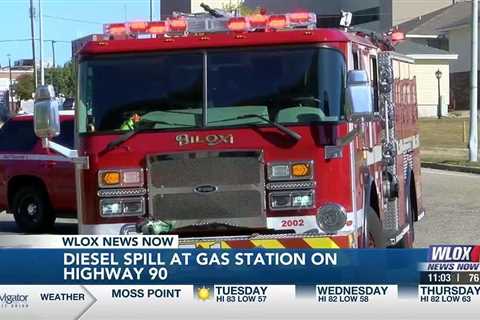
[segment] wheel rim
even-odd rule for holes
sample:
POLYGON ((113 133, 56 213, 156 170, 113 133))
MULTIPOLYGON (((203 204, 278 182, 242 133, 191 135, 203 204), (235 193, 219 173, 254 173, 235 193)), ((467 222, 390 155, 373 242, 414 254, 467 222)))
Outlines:
POLYGON ((40 219, 39 216, 40 211, 38 202, 33 197, 29 196, 30 197, 25 197, 21 202, 20 206, 19 207, 19 214, 34 223, 38 223, 40 219))

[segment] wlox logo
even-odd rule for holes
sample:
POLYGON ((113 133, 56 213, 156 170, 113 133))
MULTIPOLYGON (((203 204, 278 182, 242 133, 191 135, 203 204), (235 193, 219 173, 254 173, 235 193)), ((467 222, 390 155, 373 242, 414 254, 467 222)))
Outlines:
POLYGON ((0 294, 0 308, 26 308, 29 306, 28 303, 28 295, 16 294, 12 294, 2 293, 4 294, 0 294))
POLYGON ((480 263, 480 245, 474 246, 447 245, 446 245, 436 245, 430 247, 429 254, 429 262, 469 262, 480 263))

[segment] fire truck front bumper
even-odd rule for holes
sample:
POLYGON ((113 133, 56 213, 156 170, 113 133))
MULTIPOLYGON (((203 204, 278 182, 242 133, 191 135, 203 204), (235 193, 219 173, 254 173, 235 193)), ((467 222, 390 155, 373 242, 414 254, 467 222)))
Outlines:
MULTIPOLYGON (((335 235, 305 234, 297 234, 249 235, 228 237, 194 238, 180 238, 179 244, 181 248, 216 249, 249 249, 253 248, 274 249, 328 249, 351 248, 356 248, 357 244, 353 233, 347 233, 335 235)), ((111 224, 89 225, 84 224, 80 226, 80 234, 96 235, 121 234, 137 234, 136 225, 132 224, 111 224)))
POLYGON ((355 246, 354 238, 352 234, 348 235, 344 235, 326 236, 301 234, 299 235, 287 234, 283 235, 258 235, 234 237, 225 237, 197 239, 196 238, 184 239, 180 239, 180 248, 186 248, 209 249, 252 249, 256 248, 269 249, 329 249, 352 248, 355 246))

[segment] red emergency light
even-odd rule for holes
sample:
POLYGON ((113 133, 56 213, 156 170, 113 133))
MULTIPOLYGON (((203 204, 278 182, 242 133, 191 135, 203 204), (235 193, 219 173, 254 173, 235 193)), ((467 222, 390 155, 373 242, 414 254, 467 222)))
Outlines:
POLYGON ((151 22, 141 21, 137 21, 126 23, 114 23, 104 25, 104 33, 109 35, 114 39, 139 38, 145 35, 156 35, 183 36, 190 32, 196 34, 223 32, 236 32, 273 31, 298 28, 312 28, 316 26, 316 17, 315 13, 301 12, 278 15, 267 15, 266 12, 256 14, 245 17, 237 16, 229 18, 223 17, 219 19, 211 17, 206 18, 202 18, 187 16, 176 16, 168 18, 166 21, 157 21, 151 22), (189 22, 192 26, 190 31, 189 22), (202 19, 206 21, 198 21, 202 19), (202 24, 206 27, 202 28, 202 24))
POLYGON ((248 17, 248 18, 250 25, 252 29, 265 29, 267 25, 269 18, 267 15, 261 14, 257 14, 253 15, 248 17))
POLYGON ((166 33, 167 31, 167 27, 166 22, 160 21, 158 22, 153 22, 149 23, 148 27, 147 32, 148 33, 156 35, 162 35, 166 33))
POLYGON ((149 23, 141 21, 136 21, 138 22, 132 22, 128 24, 128 25, 130 32, 137 33, 143 33, 147 32, 149 23))
POLYGON ((169 32, 178 33, 183 33, 187 32, 188 26, 187 20, 181 17, 179 18, 168 18, 167 20, 168 30, 169 32))
POLYGON ((113 36, 118 36, 127 34, 127 27, 125 23, 116 23, 112 24, 109 24, 104 26, 104 32, 112 35, 113 36))
POLYGON ((244 17, 239 17, 237 18, 231 18, 228 22, 227 26, 230 31, 235 32, 244 32, 248 31, 249 27, 247 19, 244 17))
POLYGON ((292 13, 288 15, 289 19, 291 23, 305 23, 310 21, 311 17, 310 13, 304 12, 300 12, 296 13, 292 13))
POLYGON ((272 15, 274 16, 270 16, 268 21, 267 24, 268 29, 274 30, 278 30, 287 28, 288 25, 287 20, 287 16, 285 15, 272 15))

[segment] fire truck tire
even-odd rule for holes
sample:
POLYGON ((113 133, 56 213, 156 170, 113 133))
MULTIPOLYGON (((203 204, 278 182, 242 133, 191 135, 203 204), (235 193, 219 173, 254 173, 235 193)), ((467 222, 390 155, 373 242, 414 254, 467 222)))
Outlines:
POLYGON ((366 221, 366 226, 367 226, 365 234, 368 235, 366 248, 385 248, 385 241, 380 220, 377 215, 377 214, 373 208, 369 207, 367 210, 366 221))
POLYGON ((21 230, 22 232, 29 233, 40 233, 48 231, 52 229, 55 221, 55 215, 54 215, 49 202, 48 196, 45 191, 38 187, 32 186, 26 186, 18 189, 18 190, 13 197, 12 207, 15 220, 17 225, 21 230))
POLYGON ((414 239, 414 210, 410 195, 409 194, 406 198, 407 220, 409 224, 409 230, 404 236, 393 248, 403 249, 406 248, 411 248, 413 247, 414 239))

